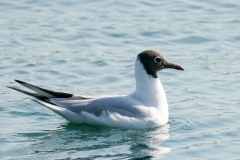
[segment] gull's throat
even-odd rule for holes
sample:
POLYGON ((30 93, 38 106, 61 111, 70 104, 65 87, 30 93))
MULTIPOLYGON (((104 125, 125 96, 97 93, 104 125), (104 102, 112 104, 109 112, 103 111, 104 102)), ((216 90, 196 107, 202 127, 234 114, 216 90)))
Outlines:
POLYGON ((135 63, 135 73, 136 85, 136 89, 134 93, 135 96, 143 101, 146 105, 158 108, 159 107, 167 107, 167 102, 165 92, 163 88, 159 78, 153 78, 151 75, 147 74, 146 69, 145 71, 144 67, 139 59, 137 59, 135 63))

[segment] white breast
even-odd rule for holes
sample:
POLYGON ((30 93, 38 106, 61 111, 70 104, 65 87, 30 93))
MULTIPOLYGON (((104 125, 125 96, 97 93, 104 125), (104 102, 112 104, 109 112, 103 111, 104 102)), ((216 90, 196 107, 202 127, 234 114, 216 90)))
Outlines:
POLYGON ((151 75, 147 74, 147 73, 139 59, 137 59, 135 63, 135 74, 136 84, 136 88, 135 92, 131 95, 130 96, 137 99, 142 102, 143 106, 148 107, 154 108, 155 111, 156 109, 157 115, 161 120, 162 121, 167 123, 168 121, 169 114, 168 109, 168 105, 165 92, 162 86, 161 82, 159 78, 153 78, 151 75))

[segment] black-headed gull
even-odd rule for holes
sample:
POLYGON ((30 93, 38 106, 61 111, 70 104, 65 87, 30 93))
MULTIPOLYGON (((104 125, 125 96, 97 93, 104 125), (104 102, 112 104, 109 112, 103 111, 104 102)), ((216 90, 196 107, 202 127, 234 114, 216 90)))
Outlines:
POLYGON ((22 81, 16 80, 17 82, 35 92, 33 93, 10 87, 8 87, 33 97, 38 102, 73 123, 82 123, 100 125, 112 127, 131 128, 150 128, 164 125, 168 122, 169 116, 168 105, 164 89, 157 75, 158 71, 169 68, 180 70, 185 70, 178 65, 169 62, 158 52, 151 50, 146 50, 138 55, 135 64, 135 69, 136 89, 131 95, 107 96, 101 96, 87 97, 79 96, 67 93, 53 91, 41 88, 22 81))

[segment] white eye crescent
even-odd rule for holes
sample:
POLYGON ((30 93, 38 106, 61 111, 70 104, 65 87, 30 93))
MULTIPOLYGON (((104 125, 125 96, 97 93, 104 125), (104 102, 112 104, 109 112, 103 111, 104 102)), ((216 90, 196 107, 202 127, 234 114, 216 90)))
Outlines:
POLYGON ((160 57, 156 57, 155 56, 154 61, 157 63, 161 62, 161 58, 160 57))

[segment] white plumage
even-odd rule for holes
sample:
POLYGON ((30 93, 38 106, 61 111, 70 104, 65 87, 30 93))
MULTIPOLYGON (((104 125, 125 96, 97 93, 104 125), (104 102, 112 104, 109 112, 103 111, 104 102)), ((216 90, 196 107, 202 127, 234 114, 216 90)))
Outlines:
POLYGON ((37 93, 32 93, 13 88, 14 89, 34 97, 36 101, 48 108, 69 121, 75 123, 83 123, 107 126, 111 127, 132 128, 148 128, 160 126, 166 124, 169 118, 168 105, 165 93, 159 78, 156 76, 156 72, 162 69, 168 68, 172 68, 180 70, 184 70, 180 66, 167 62, 159 53, 150 50, 140 53, 138 56, 135 63, 135 69, 136 89, 131 95, 111 96, 81 97, 70 94, 51 91, 17 80, 22 85, 36 92, 37 93), (156 57, 160 57, 162 61, 156 60, 156 57))

